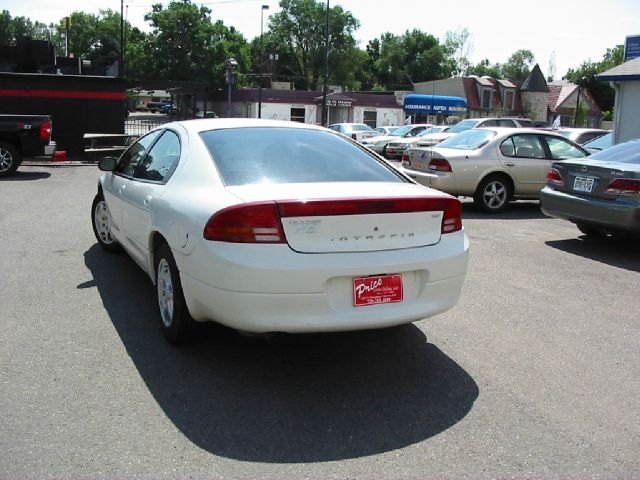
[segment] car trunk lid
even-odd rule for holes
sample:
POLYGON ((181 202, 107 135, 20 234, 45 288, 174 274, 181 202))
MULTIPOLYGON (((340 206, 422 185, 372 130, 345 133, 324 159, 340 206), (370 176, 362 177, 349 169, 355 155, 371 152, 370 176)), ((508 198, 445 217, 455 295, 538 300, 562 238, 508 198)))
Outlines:
POLYGON ((263 186, 259 189, 246 187, 229 187, 230 192, 246 202, 274 201, 277 205, 287 242, 293 250, 304 253, 367 252, 402 249, 432 245, 439 242, 443 229, 445 210, 458 200, 445 194, 412 184, 376 183, 326 183, 322 184, 271 184, 263 186))
POLYGON ((581 161, 566 161, 555 163, 553 167, 557 169, 562 176, 563 181, 563 185, 554 185, 555 189, 560 191, 569 192, 583 196, 605 199, 615 199, 619 194, 614 187, 623 179, 639 179, 638 174, 629 168, 630 164, 620 163, 604 162, 595 160, 581 161))

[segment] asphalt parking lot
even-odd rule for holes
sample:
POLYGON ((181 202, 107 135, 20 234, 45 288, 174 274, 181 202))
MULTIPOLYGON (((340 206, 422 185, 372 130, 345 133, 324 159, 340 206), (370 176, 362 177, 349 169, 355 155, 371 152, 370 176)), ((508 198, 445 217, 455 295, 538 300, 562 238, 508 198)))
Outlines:
POLYGON ((537 202, 518 202, 500 216, 483 215, 465 200, 464 225, 471 242, 469 271, 459 305, 442 315, 397 329, 341 334, 280 337, 274 341, 243 338, 221 327, 207 326, 192 344, 177 348, 166 343, 159 329, 152 283, 127 256, 103 253, 94 241, 89 214, 99 172, 95 166, 23 166, 14 177, 0 181, 0 327, 3 336, 0 346, 0 479, 68 478, 383 479, 461 478, 640 479, 640 251, 637 242, 585 240, 572 224, 543 216, 537 202))

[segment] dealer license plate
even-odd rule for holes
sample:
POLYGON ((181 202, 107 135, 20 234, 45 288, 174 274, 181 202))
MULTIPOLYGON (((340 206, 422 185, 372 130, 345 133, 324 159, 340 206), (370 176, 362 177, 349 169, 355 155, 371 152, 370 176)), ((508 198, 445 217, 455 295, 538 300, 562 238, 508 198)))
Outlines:
POLYGON ((576 176, 574 183, 573 189, 576 191, 591 193, 593 188, 594 182, 594 178, 576 176))
POLYGON ((379 276, 363 277, 353 279, 353 292, 354 306, 358 307, 362 306, 401 302, 403 299, 403 283, 401 274, 379 276))

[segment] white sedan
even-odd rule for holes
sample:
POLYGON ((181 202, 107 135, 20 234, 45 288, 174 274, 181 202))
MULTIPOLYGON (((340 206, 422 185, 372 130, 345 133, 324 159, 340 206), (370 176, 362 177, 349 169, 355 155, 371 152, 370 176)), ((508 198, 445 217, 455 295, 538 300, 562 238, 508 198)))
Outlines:
POLYGON ((246 119, 202 119, 165 124, 136 141, 119 159, 105 158, 98 165, 103 172, 92 207, 92 225, 99 244, 107 251, 125 250, 147 273, 156 286, 161 325, 170 342, 184 339, 194 321, 214 321, 247 332, 318 332, 380 328, 416 321, 452 308, 459 297, 467 268, 469 243, 462 227, 460 202, 454 197, 419 185, 358 144, 324 128, 296 123, 246 119))

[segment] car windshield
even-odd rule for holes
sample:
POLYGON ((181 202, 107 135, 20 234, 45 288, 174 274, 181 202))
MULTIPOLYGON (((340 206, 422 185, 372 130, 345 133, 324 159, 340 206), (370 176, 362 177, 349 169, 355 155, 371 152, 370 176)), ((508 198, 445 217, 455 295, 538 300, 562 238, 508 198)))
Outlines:
POLYGON ((583 147, 589 149, 596 149, 601 150, 610 147, 612 143, 612 132, 603 135, 583 144, 583 147))
POLYGON ((436 126, 425 129, 416 136, 418 137, 422 137, 429 134, 437 133, 443 130, 446 127, 439 126, 436 126))
POLYGON ((360 182, 404 182, 404 180, 389 167, 380 162, 371 154, 339 136, 325 131, 308 129, 272 127, 253 127, 205 131, 200 134, 212 157, 225 184, 231 186, 266 183, 360 182))
POLYGON ((468 120, 463 120, 458 123, 447 131, 449 133, 459 133, 470 129, 474 127, 481 120, 477 119, 466 119, 468 120))
POLYGON ((403 136, 410 131, 413 127, 410 125, 406 125, 398 128, 389 134, 391 136, 403 136))
POLYGON ((633 140, 607 148, 591 155, 588 159, 591 160, 597 160, 621 163, 640 164, 640 140, 633 140))
POLYGON ((496 132, 491 130, 471 129, 450 137, 437 145, 438 148, 446 148, 468 150, 474 150, 483 146, 495 136, 496 132))

